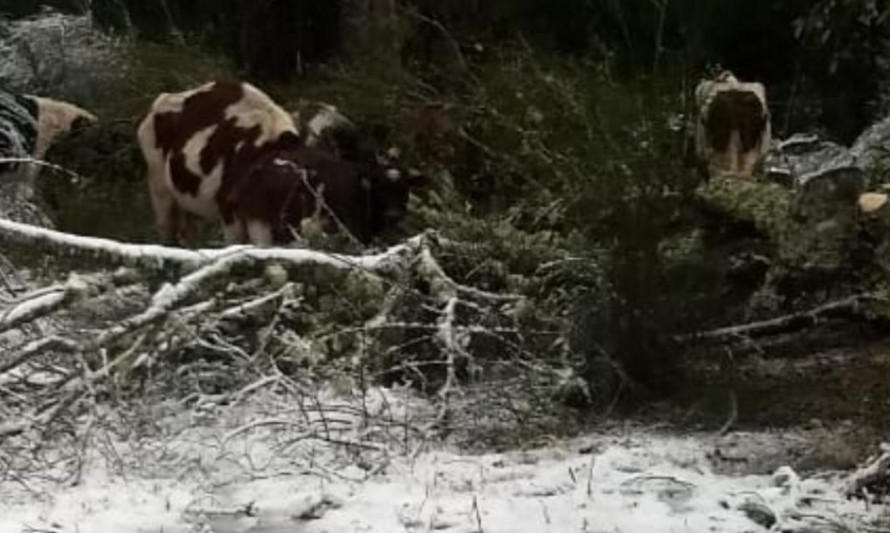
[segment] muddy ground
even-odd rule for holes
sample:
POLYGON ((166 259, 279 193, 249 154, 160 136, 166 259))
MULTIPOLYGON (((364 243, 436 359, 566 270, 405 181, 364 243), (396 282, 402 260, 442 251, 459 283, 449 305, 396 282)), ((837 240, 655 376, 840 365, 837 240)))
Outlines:
POLYGON ((727 472, 767 473, 786 463, 799 471, 850 469, 875 452, 879 443, 890 440, 890 338, 881 330, 857 324, 835 324, 818 331, 763 342, 760 350, 747 348, 735 350, 722 349, 706 355, 718 362, 700 366, 689 384, 670 403, 644 415, 649 422, 656 411, 672 425, 714 431, 714 466, 727 472), (784 434, 780 445, 772 438, 751 441, 751 432, 784 434), (742 443, 747 451, 741 455, 734 452, 742 443))

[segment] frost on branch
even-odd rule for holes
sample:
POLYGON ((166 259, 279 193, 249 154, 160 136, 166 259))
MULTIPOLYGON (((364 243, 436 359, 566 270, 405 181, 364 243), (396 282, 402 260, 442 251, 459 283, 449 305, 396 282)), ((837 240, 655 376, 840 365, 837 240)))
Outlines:
POLYGON ((881 453, 862 466, 847 479, 845 492, 848 497, 858 497, 870 500, 886 501, 890 488, 890 445, 884 443, 881 447, 881 453))
MULTIPOLYGON (((25 398, 41 398, 16 404, 4 417, 0 438, 26 435, 64 417, 75 416, 108 394, 122 399, 147 392, 198 399, 210 396, 223 399, 257 379, 302 378, 308 373, 334 378, 349 389, 378 384, 408 383, 437 401, 439 406, 427 429, 449 429, 454 409, 466 410, 472 389, 494 377, 500 389, 489 397, 500 402, 504 412, 516 413, 531 405, 528 398, 514 404, 507 389, 538 394, 520 375, 541 383, 558 377, 533 356, 538 337, 521 333, 515 310, 527 304, 521 295, 488 291, 462 284, 448 274, 439 257, 460 247, 428 232, 371 255, 342 255, 307 249, 259 248, 248 246, 194 250, 128 243, 75 235, 0 219, 0 249, 18 269, 27 269, 36 279, 7 290, 0 299, 0 378, 25 398)), ((485 400, 473 399, 481 412, 485 400)), ((486 417, 497 411, 485 408, 486 417)))

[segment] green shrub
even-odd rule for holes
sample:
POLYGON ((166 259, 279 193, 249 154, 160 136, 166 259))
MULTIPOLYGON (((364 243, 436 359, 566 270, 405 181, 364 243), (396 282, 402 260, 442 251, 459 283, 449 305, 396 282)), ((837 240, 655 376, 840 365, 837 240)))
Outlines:
MULTIPOLYGON (((683 94, 680 84, 669 79, 649 78, 633 83, 616 81, 594 63, 561 61, 525 50, 506 53, 496 64, 481 68, 464 101, 474 117, 470 129, 493 160, 496 213, 506 217, 516 229, 533 234, 550 231, 564 239, 575 234, 587 247, 572 246, 577 255, 564 268, 575 273, 563 277, 565 294, 572 294, 573 350, 583 358, 582 369, 603 400, 612 395, 620 375, 654 393, 665 393, 678 383, 684 348, 672 339, 697 329, 703 317, 713 311, 723 273, 704 248, 681 237, 691 228, 692 194, 697 182, 683 167, 683 94)), ((561 292, 540 295, 543 302, 561 292)), ((496 243, 498 236, 493 231, 489 240, 496 243)))

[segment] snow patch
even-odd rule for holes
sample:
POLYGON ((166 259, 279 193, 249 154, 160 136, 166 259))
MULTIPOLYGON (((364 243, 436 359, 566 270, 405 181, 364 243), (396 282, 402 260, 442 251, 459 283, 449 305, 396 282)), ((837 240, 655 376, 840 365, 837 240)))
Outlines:
POLYGON ((320 392, 312 402, 325 408, 307 416, 289 402, 254 398, 234 408, 206 404, 189 412, 169 406, 159 420, 161 435, 135 440, 109 439, 88 449, 78 483, 65 486, 49 483, 47 475, 28 479, 7 476, 0 484, 0 531, 18 532, 34 528, 66 532, 299 532, 303 533, 429 531, 505 533, 577 532, 747 532, 765 529, 754 520, 782 531, 797 531, 828 522, 860 525, 881 516, 886 509, 843 497, 846 475, 838 473, 803 478, 785 466, 772 475, 729 476, 713 473, 708 457, 711 446, 706 436, 682 436, 646 431, 611 431, 528 451, 472 455, 430 444, 408 429, 435 410, 403 392, 378 389, 363 397, 344 398, 330 391, 320 392))

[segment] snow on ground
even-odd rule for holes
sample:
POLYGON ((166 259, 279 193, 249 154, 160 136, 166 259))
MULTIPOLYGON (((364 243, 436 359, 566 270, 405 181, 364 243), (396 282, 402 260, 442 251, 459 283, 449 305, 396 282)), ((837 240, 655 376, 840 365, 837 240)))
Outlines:
POLYGON ((62 485, 49 481, 48 472, 22 477, 7 475, 0 487, 0 532, 48 531, 70 533, 281 533, 418 532, 422 531, 508 533, 581 532, 750 532, 767 530, 739 509, 747 506, 768 520, 772 512, 779 519, 773 531, 802 531, 807 526, 837 523, 857 526, 886 512, 882 507, 844 499, 842 492, 844 474, 835 473, 801 479, 787 467, 772 475, 733 476, 714 474, 707 458, 713 446, 706 435, 677 435, 640 429, 607 431, 529 451, 470 455, 421 441, 418 435, 395 421, 417 422, 430 411, 399 394, 380 390, 358 402, 327 393, 314 398, 315 414, 291 403, 256 397, 234 406, 185 410, 172 403, 156 413, 156 430, 149 436, 112 437, 104 431, 86 453, 78 483, 62 485))

